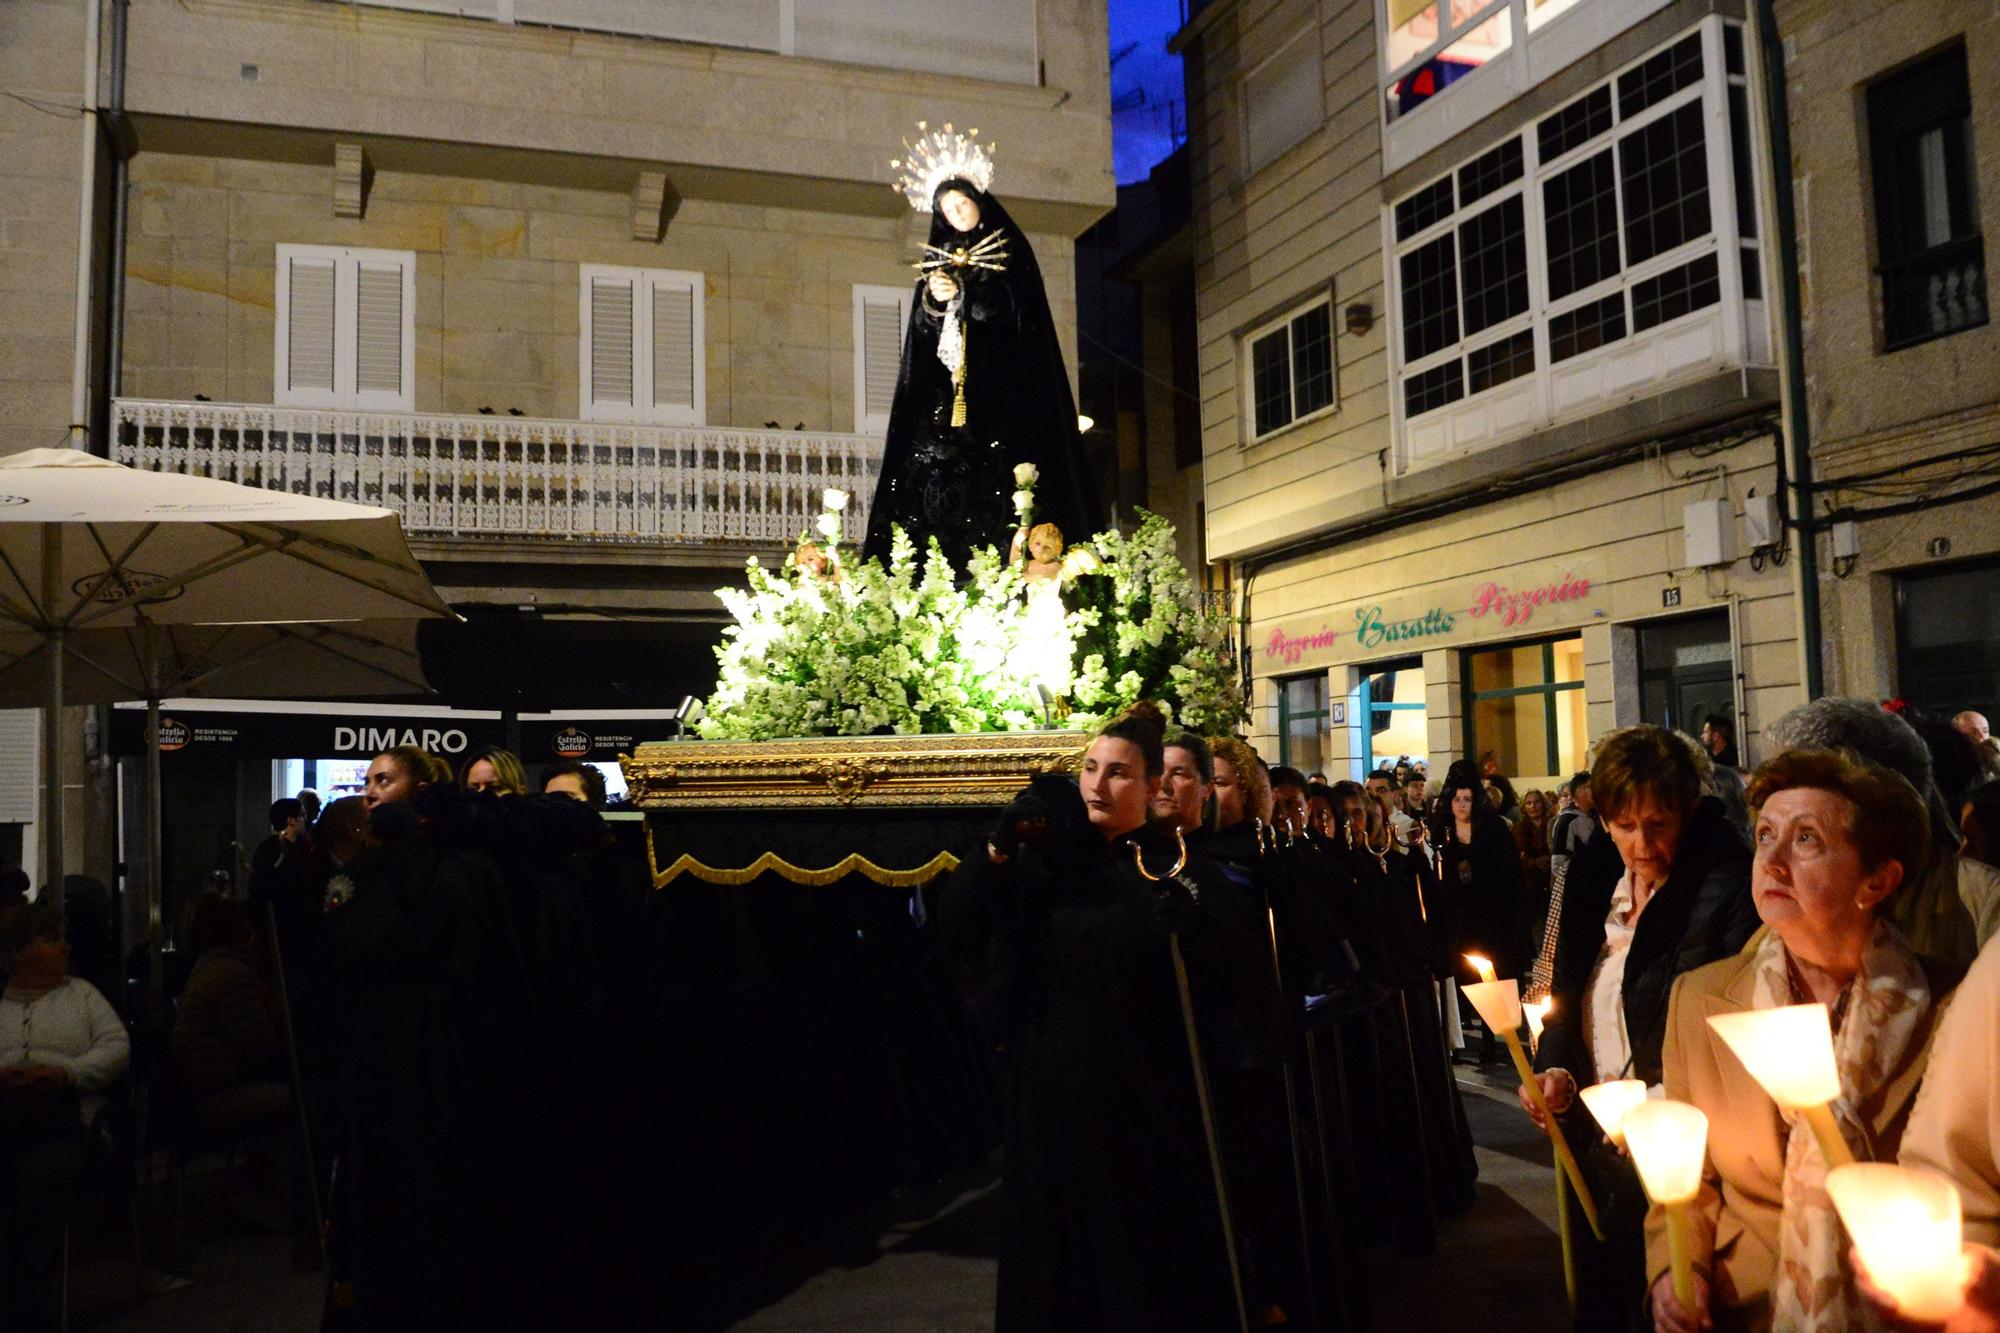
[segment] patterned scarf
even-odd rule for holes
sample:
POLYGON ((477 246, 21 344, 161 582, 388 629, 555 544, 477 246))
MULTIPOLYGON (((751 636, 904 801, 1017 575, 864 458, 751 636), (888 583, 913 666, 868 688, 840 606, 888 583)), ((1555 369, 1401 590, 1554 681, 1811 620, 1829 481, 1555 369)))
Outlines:
MULTIPOLYGON (((1879 921, 1864 953, 1861 968, 1843 996, 1835 1018, 1834 1053, 1843 1095, 1832 1105, 1835 1119, 1858 1160, 1872 1160, 1875 1152, 1861 1111, 1903 1063, 1926 1023, 1933 999, 1923 970, 1887 921, 1879 921)), ((1783 1111, 1787 1127, 1779 1264, 1774 1284, 1773 1327, 1791 1333, 1830 1333, 1869 1326, 1846 1264, 1847 1240, 1825 1185, 1828 1167, 1803 1116, 1783 1111)), ((1797 1003, 1788 954, 1774 931, 1759 945, 1754 962, 1754 1007, 1761 1009, 1797 1003)))

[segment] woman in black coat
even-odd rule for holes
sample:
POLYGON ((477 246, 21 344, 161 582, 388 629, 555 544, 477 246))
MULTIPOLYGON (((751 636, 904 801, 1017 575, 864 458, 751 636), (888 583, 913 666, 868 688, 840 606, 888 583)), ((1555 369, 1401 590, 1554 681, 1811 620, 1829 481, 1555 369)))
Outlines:
MULTIPOLYGON (((1528 902, 1517 847, 1510 829, 1485 794, 1483 786, 1471 764, 1454 763, 1439 794, 1431 837, 1441 856, 1442 893, 1450 898, 1458 933, 1454 956, 1477 952, 1491 961, 1500 977, 1524 977, 1534 959, 1528 902)), ((1456 956, 1463 980, 1478 980, 1477 976, 1456 956)))
POLYGON ((1086 752, 1079 790, 1060 777, 1039 779, 1010 807, 983 855, 968 858, 947 890, 940 914, 946 945, 990 1040, 1002 1051, 1009 1086, 996 1321, 999 1332, 1130 1329, 1206 1332, 1237 1327, 1240 1315, 1172 948, 1177 939, 1206 1048, 1241 1023, 1235 1000, 1244 977, 1268 975, 1268 945, 1220 902, 1212 866, 1182 865, 1175 839, 1147 829, 1148 802, 1162 775, 1163 718, 1147 704, 1100 733, 1086 752))
MULTIPOLYGON (((1608 1239, 1601 1246, 1579 1225, 1580 1327, 1623 1325, 1644 1285, 1644 1195, 1627 1159, 1610 1148, 1575 1094, 1594 1083, 1624 1078, 1659 1084, 1670 993, 1680 975, 1740 951, 1760 924, 1749 887, 1752 851, 1743 832, 1727 819, 1721 800, 1705 794, 1701 760, 1689 742, 1657 726, 1631 726, 1599 741, 1590 783, 1605 836, 1594 837, 1570 863, 1558 931, 1548 1016, 1536 1056, 1543 1092, 1581 1153, 1608 1239)), ((1540 1119, 1524 1092, 1523 1106, 1540 1119)))

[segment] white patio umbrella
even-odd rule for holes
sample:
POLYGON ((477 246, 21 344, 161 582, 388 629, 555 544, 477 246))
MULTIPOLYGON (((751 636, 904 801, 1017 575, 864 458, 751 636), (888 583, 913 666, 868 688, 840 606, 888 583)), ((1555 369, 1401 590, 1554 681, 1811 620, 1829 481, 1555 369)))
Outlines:
MULTIPOLYGON (((234 671, 238 683, 261 676, 273 683, 255 694, 306 693, 308 681, 286 670, 303 656, 339 660, 343 670, 397 676, 396 693, 422 688, 420 671, 410 680, 414 637, 399 651, 379 627, 352 624, 454 616, 415 562, 393 511, 184 475, 140 471, 70 449, 35 449, 0 458, 0 670, 40 683, 47 763, 45 886, 60 897, 63 874, 61 707, 66 702, 103 702, 112 696, 152 700, 206 681, 208 694, 234 671), (73 669, 80 692, 64 688, 73 669), (224 634, 222 626, 258 627, 224 634), (232 668, 223 660, 245 648, 232 668)), ((149 815, 153 864, 158 865, 157 812, 149 815)), ((157 805, 157 746, 148 769, 157 805)))

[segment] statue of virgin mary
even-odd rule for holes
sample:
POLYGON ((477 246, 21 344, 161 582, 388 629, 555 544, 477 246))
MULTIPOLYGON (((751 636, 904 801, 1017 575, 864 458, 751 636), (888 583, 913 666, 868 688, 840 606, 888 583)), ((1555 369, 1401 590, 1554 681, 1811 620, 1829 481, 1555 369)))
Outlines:
POLYGON ((1083 462, 1074 401, 1039 268, 1028 240, 988 189, 993 174, 990 146, 948 125, 925 134, 894 166, 903 169, 898 186, 914 208, 931 212, 930 233, 917 279, 863 555, 887 561, 892 523, 905 529, 921 553, 932 536, 961 571, 971 550, 990 545, 1005 554, 1017 523, 1012 502, 1014 468, 1028 462, 1040 470, 1035 516, 1074 533, 1092 534, 1102 526, 1102 514, 1083 462))

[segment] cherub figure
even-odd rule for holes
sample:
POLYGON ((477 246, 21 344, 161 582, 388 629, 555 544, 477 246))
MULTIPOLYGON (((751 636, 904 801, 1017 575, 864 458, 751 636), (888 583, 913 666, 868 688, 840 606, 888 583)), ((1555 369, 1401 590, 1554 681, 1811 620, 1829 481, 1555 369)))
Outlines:
POLYGON ((824 550, 815 542, 807 538, 801 540, 793 553, 792 562, 801 575, 831 584, 838 584, 844 582, 844 573, 837 555, 824 550))
POLYGON ((1063 533, 1055 524, 1045 522, 1016 532, 1010 551, 1009 563, 1021 566, 1024 580, 1031 584, 1053 581, 1060 585, 1083 573, 1095 572, 1102 564, 1088 545, 1065 548, 1063 533))

